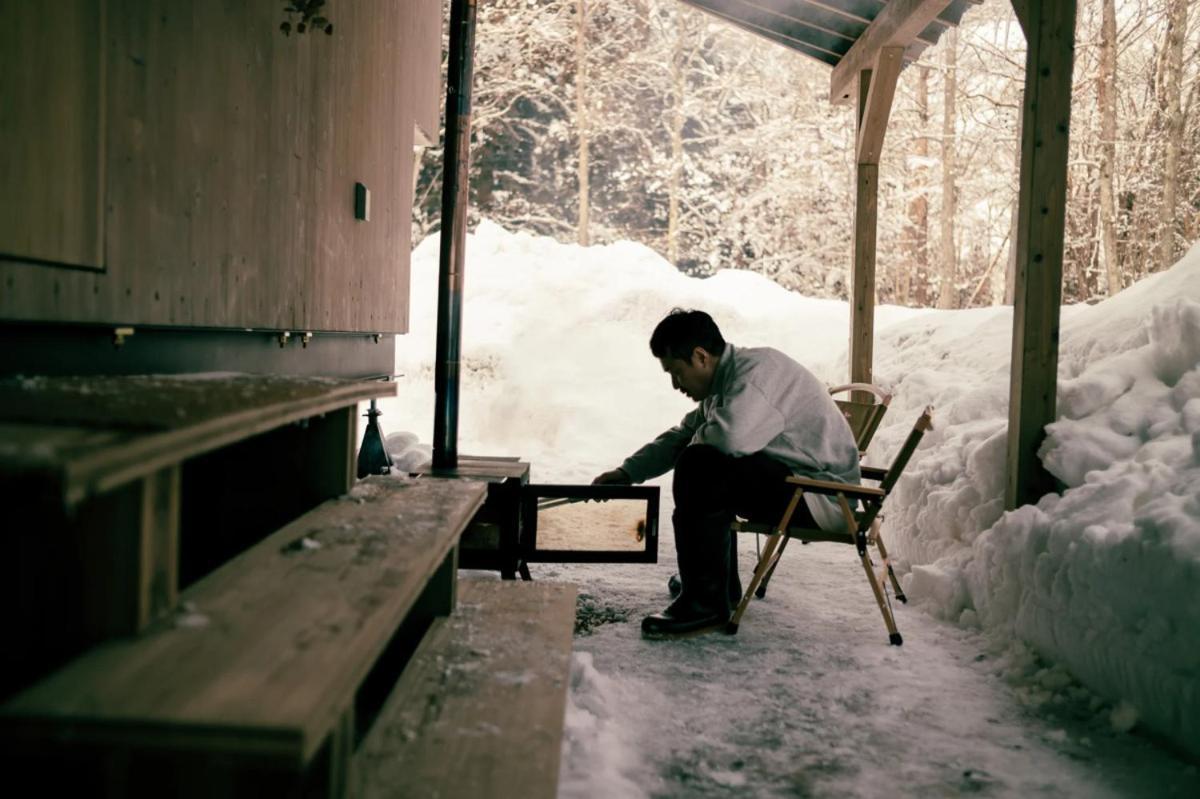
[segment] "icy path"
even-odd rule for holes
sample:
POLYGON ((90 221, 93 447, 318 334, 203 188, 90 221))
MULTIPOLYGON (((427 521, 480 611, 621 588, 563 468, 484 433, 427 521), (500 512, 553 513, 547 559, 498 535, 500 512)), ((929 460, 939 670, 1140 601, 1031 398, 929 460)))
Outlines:
MULTIPOLYGON (((579 585, 586 615, 598 624, 577 637, 560 797, 857 796, 1034 796, 1123 797, 1200 796, 1200 772, 1137 734, 1114 733, 1109 710, 1057 670, 1015 669, 1010 655, 990 653, 982 635, 938 621, 915 607, 897 607, 904 647, 889 647, 882 621, 852 548, 832 544, 791 545, 766 599, 750 606, 737 636, 714 634, 675 642, 643 641, 638 625, 642 615, 663 608, 674 557, 668 526, 656 566, 535 566, 535 578, 569 580, 579 585)), ((739 561, 744 581, 753 568, 753 537, 742 536, 739 561)))

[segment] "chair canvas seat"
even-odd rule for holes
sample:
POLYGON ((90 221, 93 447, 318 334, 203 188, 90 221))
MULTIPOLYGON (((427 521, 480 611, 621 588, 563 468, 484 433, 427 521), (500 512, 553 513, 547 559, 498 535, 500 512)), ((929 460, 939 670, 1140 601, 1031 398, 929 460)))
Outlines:
MULTIPOLYGON (((790 527, 785 534, 787 538, 800 539, 803 543, 820 542, 845 543, 850 544, 854 543, 852 536, 846 532, 833 532, 822 530, 818 528, 790 527)), ((770 535, 776 533, 776 526, 772 524, 740 521, 734 523, 731 529, 739 533, 770 535)), ((870 543, 874 542, 869 536, 870 543)))

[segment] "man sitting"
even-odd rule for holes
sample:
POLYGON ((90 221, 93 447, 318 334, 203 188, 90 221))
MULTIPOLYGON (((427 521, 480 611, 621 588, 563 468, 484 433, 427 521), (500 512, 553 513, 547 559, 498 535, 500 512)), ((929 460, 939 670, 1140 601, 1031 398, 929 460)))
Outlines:
MULTIPOLYGON (((794 492, 784 479, 792 474, 851 483, 860 482, 858 451, 852 432, 823 384, 808 369, 772 347, 738 348, 726 342, 712 318, 702 311, 676 309, 660 322, 650 338, 650 350, 671 377, 672 386, 700 404, 680 422, 626 459, 620 466, 593 479, 596 484, 636 484, 674 469, 673 490, 675 509, 672 517, 682 592, 664 611, 642 619, 643 634, 653 638, 707 631, 724 625, 742 592, 736 564, 736 537, 728 529, 735 516, 777 522, 794 492)), ((833 498, 809 493, 793 515, 792 526, 816 526, 830 530, 844 529, 845 523, 833 498)))

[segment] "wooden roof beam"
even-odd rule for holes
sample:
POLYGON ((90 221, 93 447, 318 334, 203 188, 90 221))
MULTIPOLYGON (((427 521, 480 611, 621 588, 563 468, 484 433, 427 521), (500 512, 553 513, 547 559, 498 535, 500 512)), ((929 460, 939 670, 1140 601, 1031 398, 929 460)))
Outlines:
POLYGON ((832 71, 830 87, 830 101, 835 104, 850 102, 860 71, 872 68, 881 50, 886 47, 906 47, 919 37, 920 33, 950 4, 951 0, 891 0, 832 71))

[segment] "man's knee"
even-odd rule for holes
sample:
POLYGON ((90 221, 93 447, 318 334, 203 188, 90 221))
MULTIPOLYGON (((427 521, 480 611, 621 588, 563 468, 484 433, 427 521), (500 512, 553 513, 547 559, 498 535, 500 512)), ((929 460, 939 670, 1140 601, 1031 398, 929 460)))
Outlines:
POLYGON ((675 473, 677 481, 680 477, 689 477, 711 473, 715 469, 719 469, 729 457, 715 447, 707 444, 694 444, 686 447, 677 459, 675 465, 675 473))
POLYGON ((686 447, 680 455, 675 464, 673 483, 673 492, 678 506, 682 501, 691 504, 698 500, 714 500, 713 493, 719 491, 725 483, 725 467, 731 457, 710 445, 699 444, 686 447))

